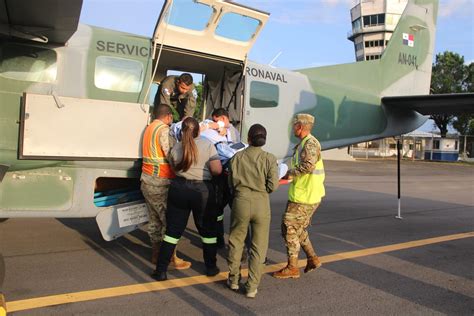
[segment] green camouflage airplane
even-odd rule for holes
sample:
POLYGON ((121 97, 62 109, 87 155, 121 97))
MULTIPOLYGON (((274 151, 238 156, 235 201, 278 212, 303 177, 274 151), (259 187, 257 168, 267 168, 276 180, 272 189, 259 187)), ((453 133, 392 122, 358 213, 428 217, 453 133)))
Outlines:
POLYGON ((438 5, 438 0, 410 0, 381 59, 350 64, 290 71, 248 61, 247 55, 270 14, 228 1, 208 0, 165 2, 152 38, 78 24, 83 0, 0 0, 0 218, 25 217, 95 217, 105 240, 110 240, 134 229, 147 219, 145 207, 139 192, 139 180, 141 169, 141 136, 149 120, 150 87, 161 81, 170 70, 203 74, 203 99, 204 117, 217 107, 227 108, 235 125, 239 127, 245 140, 247 129, 254 123, 264 124, 269 131, 266 149, 282 159, 289 156, 296 141, 291 135, 291 118, 297 113, 312 113, 317 121, 313 131, 325 149, 407 133, 422 125, 427 119, 421 114, 472 110, 472 95, 426 96, 429 92, 438 5))

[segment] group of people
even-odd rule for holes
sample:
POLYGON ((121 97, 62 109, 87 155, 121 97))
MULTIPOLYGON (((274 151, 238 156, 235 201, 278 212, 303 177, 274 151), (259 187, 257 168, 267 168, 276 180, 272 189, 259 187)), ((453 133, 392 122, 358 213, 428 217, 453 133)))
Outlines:
MULTIPOLYGON (((269 194, 277 190, 281 176, 276 157, 262 149, 266 142, 267 134, 265 127, 259 124, 252 125, 248 132, 247 145, 241 145, 239 132, 230 124, 229 115, 225 109, 215 109, 211 119, 200 123, 192 117, 194 110, 192 106, 192 77, 188 74, 167 77, 157 94, 153 111, 154 119, 145 131, 143 142, 142 191, 145 198, 149 214, 148 231, 152 246, 152 262, 157 266, 151 277, 159 281, 167 280, 167 268, 188 269, 192 264, 176 256, 176 247, 186 227, 189 216, 193 214, 194 223, 201 237, 203 256, 207 276, 216 276, 220 271, 217 265, 217 249, 224 244, 223 211, 228 203, 231 207, 231 221, 228 241, 229 251, 227 260, 229 269, 227 287, 237 292, 240 288, 242 256, 246 238, 249 249, 249 272, 245 288, 246 297, 255 298, 264 268, 268 246, 271 214, 269 194), (177 124, 173 124, 173 107, 178 111, 182 120, 177 124)), ((324 169, 319 141, 310 133, 314 123, 314 117, 308 114, 296 114, 293 123, 293 133, 301 142, 295 147, 291 164, 283 178, 291 180, 287 207, 282 220, 282 234, 287 247, 288 265, 272 275, 277 278, 298 278, 300 274, 298 264, 298 256, 301 246, 308 257, 304 273, 309 272, 321 266, 321 262, 315 252, 309 239, 307 228, 324 195, 324 169)))

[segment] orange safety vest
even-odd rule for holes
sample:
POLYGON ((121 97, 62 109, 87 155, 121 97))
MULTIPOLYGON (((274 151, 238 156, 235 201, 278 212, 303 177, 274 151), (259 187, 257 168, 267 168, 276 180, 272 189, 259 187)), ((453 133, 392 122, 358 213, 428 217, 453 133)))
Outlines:
POLYGON ((142 168, 142 172, 151 176, 170 179, 176 177, 159 143, 159 138, 158 136, 161 130, 167 126, 159 120, 155 120, 146 128, 143 139, 142 154, 143 161, 142 168))

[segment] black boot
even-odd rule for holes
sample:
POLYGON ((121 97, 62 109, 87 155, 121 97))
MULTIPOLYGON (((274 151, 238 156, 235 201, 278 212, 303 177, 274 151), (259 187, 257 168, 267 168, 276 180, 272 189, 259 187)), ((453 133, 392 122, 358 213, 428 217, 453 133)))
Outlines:
POLYGON ((217 254, 217 248, 216 244, 203 244, 203 253, 204 261, 206 268, 206 275, 209 276, 213 276, 217 275, 220 271, 216 264, 217 262, 216 256, 217 254))
POLYGON ((159 272, 155 270, 151 275, 151 277, 157 281, 164 281, 168 279, 167 276, 167 272, 159 272))
POLYGON ((173 255, 176 245, 166 242, 162 242, 160 246, 160 250, 158 254, 158 258, 156 266, 156 268, 152 274, 151 275, 152 278, 158 281, 163 281, 167 280, 167 273, 166 273, 170 260, 173 255))
POLYGON ((210 277, 214 276, 218 274, 219 274, 220 271, 218 267, 216 266, 212 267, 207 267, 206 270, 206 275, 210 277))

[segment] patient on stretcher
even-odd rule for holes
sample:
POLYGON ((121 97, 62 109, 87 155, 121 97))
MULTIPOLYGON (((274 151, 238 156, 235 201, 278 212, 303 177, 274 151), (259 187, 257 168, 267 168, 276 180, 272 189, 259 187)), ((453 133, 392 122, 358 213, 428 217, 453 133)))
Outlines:
MULTIPOLYGON (((200 136, 207 139, 215 145, 222 164, 225 167, 228 161, 238 152, 248 147, 248 144, 241 142, 233 142, 228 133, 223 133, 222 131, 223 125, 217 124, 219 128, 213 128, 216 122, 207 119, 200 123, 200 136)), ((170 133, 178 142, 181 138, 181 122, 171 124, 170 133)), ((285 163, 279 162, 278 166, 279 170, 279 176, 280 180, 286 173, 289 167, 285 163)))

